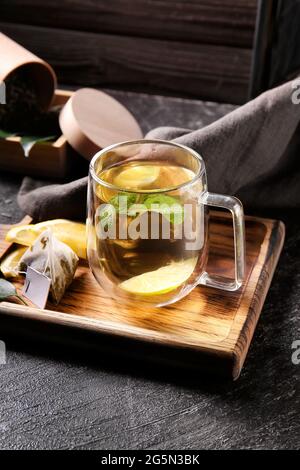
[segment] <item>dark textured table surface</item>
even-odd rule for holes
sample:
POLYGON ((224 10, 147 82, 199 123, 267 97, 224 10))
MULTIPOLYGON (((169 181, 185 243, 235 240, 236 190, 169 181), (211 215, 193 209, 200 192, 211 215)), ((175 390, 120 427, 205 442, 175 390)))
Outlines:
MULTIPOLYGON (((198 449, 235 449, 239 448, 272 449, 300 448, 300 366, 292 363, 292 343, 300 338, 300 222, 296 215, 278 214, 287 223, 287 234, 285 247, 261 316, 244 369, 239 380, 234 383, 218 381, 213 378, 189 376, 185 374, 155 370, 150 366, 138 369, 132 364, 109 363, 104 356, 92 362, 87 357, 73 356, 72 352, 55 351, 50 346, 41 349, 30 343, 25 346, 7 340, 7 364, 0 366, 0 449, 198 449)), ((170 98, 153 97, 115 92, 114 94, 132 110, 145 130, 160 125, 175 125, 194 128, 205 125, 230 111, 232 106, 170 98)), ((21 179, 13 175, 0 174, 0 223, 15 223, 23 216, 16 203, 16 196, 21 179)), ((0 320, 0 340, 6 340, 1 333, 0 320)))

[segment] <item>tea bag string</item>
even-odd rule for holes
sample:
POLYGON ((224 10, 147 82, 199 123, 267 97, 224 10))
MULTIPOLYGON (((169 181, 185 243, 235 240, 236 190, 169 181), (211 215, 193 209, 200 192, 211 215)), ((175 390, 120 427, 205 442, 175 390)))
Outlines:
POLYGON ((21 274, 26 275, 26 271, 16 269, 18 268, 18 263, 15 263, 15 267, 13 267, 12 272, 16 274, 17 275, 21 274))
POLYGON ((49 274, 51 279, 51 274, 50 257, 50 252, 52 251, 53 243, 53 233, 51 229, 49 229, 49 239, 48 237, 49 243, 49 248, 48 250, 46 263, 45 263, 43 272, 42 273, 44 276, 49 277, 46 275, 47 267, 49 265, 50 272, 49 274))
POLYGON ((46 263, 45 263, 43 271, 41 274, 45 276, 46 276, 47 267, 49 263, 50 259, 49 251, 48 251, 46 263))

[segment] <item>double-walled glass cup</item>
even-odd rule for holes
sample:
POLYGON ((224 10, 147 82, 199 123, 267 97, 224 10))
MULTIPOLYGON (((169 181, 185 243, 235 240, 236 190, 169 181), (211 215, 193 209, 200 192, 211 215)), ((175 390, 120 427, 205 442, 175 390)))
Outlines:
POLYGON ((179 300, 199 284, 229 291, 238 290, 243 282, 245 267, 244 216, 241 202, 234 197, 215 194, 208 192, 205 164, 200 155, 190 148, 174 143, 158 140, 141 140, 116 144, 102 150, 95 155, 90 164, 88 192, 87 242, 88 258, 91 270, 99 283, 108 294, 122 302, 136 300, 155 306, 164 306, 179 300), (230 211, 233 217, 235 260, 235 279, 222 278, 206 272, 208 253, 208 206, 224 208, 230 211))

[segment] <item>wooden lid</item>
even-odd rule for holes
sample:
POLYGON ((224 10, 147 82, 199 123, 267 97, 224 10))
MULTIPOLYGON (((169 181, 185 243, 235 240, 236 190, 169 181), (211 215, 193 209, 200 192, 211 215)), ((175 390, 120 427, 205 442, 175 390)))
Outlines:
POLYGON ((88 88, 84 88, 75 92, 61 111, 59 120, 61 129, 66 138, 70 144, 76 151, 89 160, 93 157, 96 152, 103 148, 112 144, 129 140, 141 139, 143 137, 141 129, 133 116, 128 110, 112 97, 98 90, 88 88))

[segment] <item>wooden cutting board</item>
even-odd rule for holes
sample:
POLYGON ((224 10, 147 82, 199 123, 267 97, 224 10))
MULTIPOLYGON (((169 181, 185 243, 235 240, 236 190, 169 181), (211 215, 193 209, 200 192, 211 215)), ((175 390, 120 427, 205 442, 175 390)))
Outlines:
MULTIPOLYGON (((73 343, 77 341, 92 348, 98 348, 111 354, 119 354, 145 361, 155 361, 161 363, 217 373, 237 379, 240 373, 276 267, 283 244, 285 231, 283 222, 251 217, 246 217, 246 242, 247 260, 246 279, 241 289, 236 292, 226 292, 207 287, 198 287, 184 299, 168 307, 145 310, 135 303, 127 306, 119 304, 107 296, 97 283, 85 262, 80 264, 73 282, 59 306, 55 306, 49 302, 44 310, 6 302, 0 303, 0 329, 18 334, 44 335, 47 339, 73 343)), ((217 212, 210 216, 210 254, 208 266, 208 272, 231 277, 233 273, 233 232, 231 220, 227 213, 217 212)), ((10 226, 0 225, 0 256, 13 247, 3 240, 10 226)), ((21 222, 28 223, 28 218, 21 222)))

